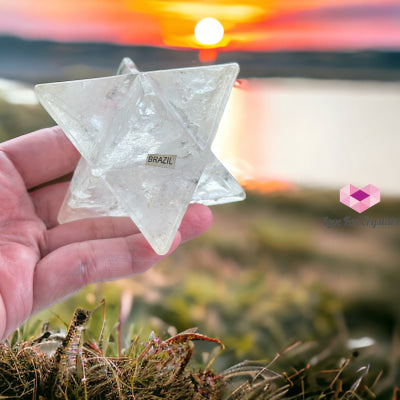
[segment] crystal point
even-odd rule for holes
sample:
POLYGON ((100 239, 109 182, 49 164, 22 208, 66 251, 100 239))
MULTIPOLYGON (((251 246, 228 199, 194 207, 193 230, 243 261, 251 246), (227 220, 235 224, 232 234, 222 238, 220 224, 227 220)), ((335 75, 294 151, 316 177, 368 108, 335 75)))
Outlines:
POLYGON ((116 76, 110 77, 37 85, 35 89, 39 100, 82 155, 77 167, 58 217, 60 223, 96 216, 129 216, 158 254, 167 253, 173 241, 189 203, 194 202, 210 205, 242 200, 246 197, 243 189, 211 151, 211 146, 238 71, 238 64, 230 64, 140 73, 130 58, 123 58, 116 76))

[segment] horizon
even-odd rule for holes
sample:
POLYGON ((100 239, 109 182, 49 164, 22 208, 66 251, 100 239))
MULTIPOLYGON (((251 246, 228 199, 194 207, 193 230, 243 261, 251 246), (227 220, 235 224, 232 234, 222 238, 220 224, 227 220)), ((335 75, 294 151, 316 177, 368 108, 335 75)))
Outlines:
POLYGON ((113 43, 118 45, 151 46, 179 49, 208 49, 213 48, 219 51, 294 51, 298 50, 319 51, 355 51, 365 49, 400 50, 400 4, 394 0, 364 0, 363 5, 357 0, 326 0, 322 1, 296 0, 289 3, 282 0, 276 0, 267 5, 260 0, 230 3, 220 0, 211 4, 195 1, 176 1, 168 2, 157 0, 142 2, 104 0, 100 3, 96 0, 89 0, 78 6, 65 0, 56 2, 45 0, 13 2, 9 0, 3 0, 0 6, 0 35, 6 34, 28 39, 45 39, 63 42, 90 42, 113 43), (194 38, 194 26, 202 17, 216 17, 225 28, 225 35, 219 44, 204 47, 194 38))
MULTIPOLYGON (((157 49, 168 52, 196 53, 214 49, 187 48, 181 47, 167 47, 162 45, 127 43, 121 43, 108 41, 76 40, 62 40, 51 38, 33 38, 20 36, 16 34, 2 33, 0 31, 0 40, 5 39, 16 40, 21 42, 49 44, 72 45, 107 46, 121 48, 150 48, 157 49)), ((225 53, 237 53, 284 54, 288 53, 299 54, 330 54, 328 53, 347 54, 376 53, 400 53, 400 44, 398 48, 384 48, 368 47, 350 50, 341 48, 329 49, 314 49, 304 48, 288 49, 284 48, 280 49, 255 49, 241 50, 229 48, 218 49, 218 52, 225 53)))
MULTIPOLYGON (((122 58, 128 56, 136 61, 140 69, 144 71, 204 65, 203 61, 199 59, 199 49, 186 50, 152 46, 130 45, 96 42, 61 42, 45 39, 25 39, 9 35, 0 35, 0 77, 33 83, 94 77, 112 74, 122 58)), ((400 50, 366 49, 353 52, 343 50, 329 51, 312 51, 303 49, 288 51, 226 51, 218 53, 217 60, 211 60, 210 63, 238 62, 241 68, 239 78, 264 77, 298 77, 322 79, 336 79, 400 81, 400 50)))

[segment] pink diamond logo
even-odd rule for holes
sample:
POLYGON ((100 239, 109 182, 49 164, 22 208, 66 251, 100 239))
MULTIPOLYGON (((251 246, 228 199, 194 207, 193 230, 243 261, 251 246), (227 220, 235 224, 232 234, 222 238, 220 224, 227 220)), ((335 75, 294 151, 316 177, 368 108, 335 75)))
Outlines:
POLYGON ((350 184, 340 189, 340 202, 351 208, 359 213, 363 212, 369 208, 380 202, 380 193, 379 189, 372 185, 368 185, 361 189, 360 189, 350 184))

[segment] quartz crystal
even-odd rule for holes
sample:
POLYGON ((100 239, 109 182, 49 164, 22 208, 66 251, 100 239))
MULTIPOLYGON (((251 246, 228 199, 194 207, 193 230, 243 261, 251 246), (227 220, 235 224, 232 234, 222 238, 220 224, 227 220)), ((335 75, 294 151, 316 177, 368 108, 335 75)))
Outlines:
POLYGON ((34 90, 43 106, 63 130, 82 156, 76 168, 67 194, 58 216, 59 223, 63 223, 78 219, 101 216, 129 216, 158 254, 167 254, 189 204, 193 202, 211 205, 243 200, 246 196, 240 185, 211 151, 211 146, 238 71, 238 65, 234 63, 219 65, 147 72, 139 72, 131 60, 126 58, 122 61, 117 76, 37 85, 34 90))

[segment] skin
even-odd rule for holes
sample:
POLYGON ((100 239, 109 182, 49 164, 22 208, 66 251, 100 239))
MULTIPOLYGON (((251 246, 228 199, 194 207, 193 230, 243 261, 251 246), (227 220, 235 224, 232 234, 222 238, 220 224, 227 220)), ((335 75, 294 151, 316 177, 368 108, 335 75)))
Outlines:
MULTIPOLYGON (((28 190, 70 173, 75 168, 80 155, 58 126, 34 132, 0 144, 0 340, 4 338, 33 314, 69 296, 91 283, 118 279, 145 271, 165 257, 156 254, 129 218, 92 218, 59 225, 56 218, 68 186, 68 182, 50 184, 35 190, 28 190)), ((205 231, 212 223, 212 214, 207 207, 193 203, 188 209, 168 254, 174 251, 179 244, 195 237, 205 231)))

